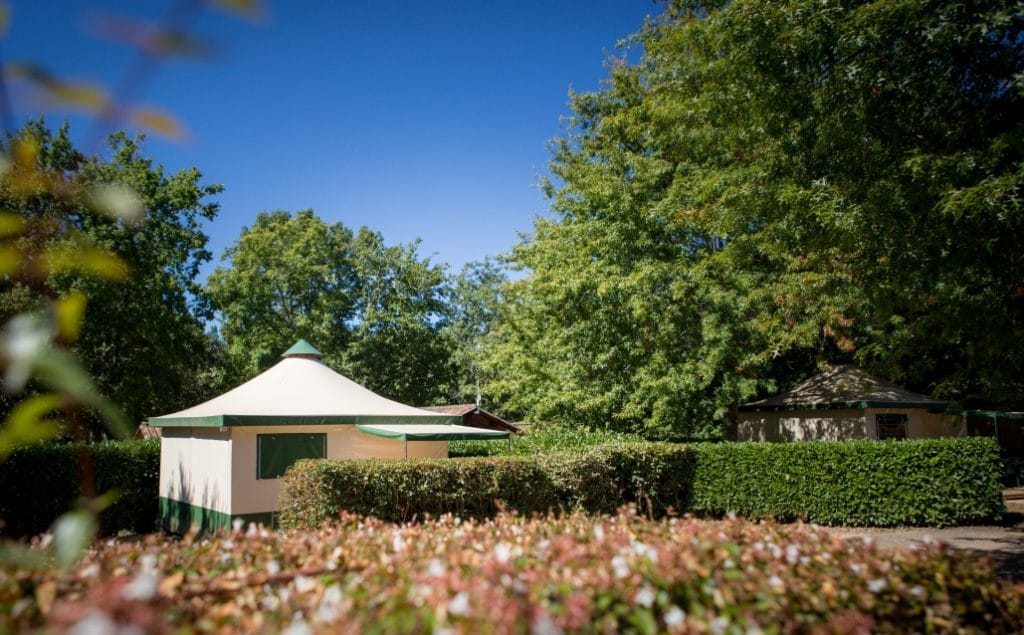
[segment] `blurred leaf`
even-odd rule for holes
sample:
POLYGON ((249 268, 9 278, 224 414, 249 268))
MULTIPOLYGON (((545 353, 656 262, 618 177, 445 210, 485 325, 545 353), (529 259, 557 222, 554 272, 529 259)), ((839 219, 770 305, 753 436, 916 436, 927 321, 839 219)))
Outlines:
POLYGON ((26 224, 22 217, 18 214, 6 213, 0 213, 0 238, 6 237, 19 234, 24 231, 26 224))
POLYGON ((145 127, 166 137, 176 140, 180 140, 186 136, 186 131, 184 126, 175 118, 168 113, 160 110, 159 109, 136 109, 131 112, 130 117, 132 122, 141 127, 145 127))
POLYGON ((61 430, 60 422, 45 416, 62 407, 63 399, 59 394, 44 394, 30 397, 18 403, 8 416, 0 430, 0 460, 4 459, 13 450, 21 445, 26 445, 55 437, 61 430))
POLYGON ((91 188, 87 195, 88 203, 98 211, 112 218, 122 220, 129 224, 133 224, 141 220, 144 216, 145 209, 143 201, 131 188, 121 184, 101 184, 91 188))
POLYGON ((64 273, 75 273, 94 276, 98 278, 110 280, 125 280, 128 276, 128 268, 126 263, 115 255, 103 249, 90 245, 61 245, 48 250, 42 254, 43 269, 47 274, 64 273))
POLYGON ((77 340, 79 336, 87 302, 86 296, 79 292, 74 292, 56 302, 54 311, 57 318, 57 324, 59 335, 69 342, 77 340))
POLYGON ((119 408, 100 394, 91 376, 81 365, 77 358, 66 350, 47 348, 35 361, 33 377, 52 390, 66 394, 82 405, 96 410, 105 421, 110 432, 120 438, 126 438, 130 433, 128 421, 119 408))
POLYGON ((67 570, 76 563, 84 549, 90 544, 97 532, 98 524, 94 515, 84 510, 76 510, 66 513, 56 520, 53 527, 54 547, 58 565, 62 570, 67 570))
POLYGON ((3 379, 3 389, 10 394, 22 390, 30 377, 37 360, 50 345, 53 338, 52 327, 38 314, 19 314, 7 321, 0 335, 0 355, 6 366, 3 379))
POLYGON ((7 75, 13 79, 24 79, 43 89, 46 93, 60 105, 75 107, 95 112, 99 112, 107 106, 110 100, 106 92, 99 86, 93 83, 80 81, 72 82, 60 79, 45 69, 31 63, 19 62, 10 64, 7 68, 7 75))
POLYGON ((6 37, 7 34, 10 27, 12 12, 8 2, 0 2, 0 37, 6 37))
POLYGON ((90 20, 88 28, 95 36, 108 40, 132 46, 153 56, 175 56, 199 58, 210 57, 216 54, 217 50, 215 42, 176 30, 165 30, 162 26, 128 17, 116 15, 100 15, 93 16, 90 20))
POLYGON ((48 580, 35 587, 35 598, 40 611, 44 616, 48 615, 56 598, 57 587, 55 580, 48 580))
POLYGON ((49 569, 52 563, 46 552, 34 549, 24 544, 11 541, 0 542, 0 563, 10 564, 20 569, 34 571, 49 569))
POLYGON ((17 272, 20 268, 22 260, 21 252, 16 249, 9 247, 0 247, 0 276, 11 275, 17 272))
POLYGON ((5 176, 13 165, 13 161, 4 153, 0 152, 0 177, 5 176))
POLYGON ((241 16, 247 19, 255 21, 264 19, 268 13, 267 8, 265 3, 259 0, 213 0, 211 3, 212 6, 221 10, 241 16))

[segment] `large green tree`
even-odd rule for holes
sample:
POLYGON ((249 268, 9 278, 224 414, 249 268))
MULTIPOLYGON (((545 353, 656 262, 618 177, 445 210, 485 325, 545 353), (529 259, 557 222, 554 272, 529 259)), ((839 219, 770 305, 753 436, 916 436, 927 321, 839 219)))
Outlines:
POLYGON ((672 2, 632 40, 643 48, 639 63, 614 62, 605 89, 573 96, 568 133, 554 146, 552 212, 514 252, 514 261, 530 275, 510 285, 503 320, 488 359, 502 374, 492 387, 533 418, 646 429, 653 434, 687 434, 724 417, 735 404, 831 361, 855 361, 900 383, 965 403, 1007 406, 1024 402, 1024 250, 1022 246, 1024 23, 1017 2, 894 1, 848 2, 738 0, 718 3, 672 2))
MULTIPOLYGON (((169 175, 142 154, 141 140, 120 133, 111 136, 107 156, 86 156, 73 146, 67 125, 53 133, 40 121, 33 121, 7 140, 7 148, 30 147, 35 149, 36 168, 52 182, 27 196, 24 182, 6 179, 0 192, 0 207, 17 209, 22 219, 39 227, 60 223, 61 231, 47 232, 45 240, 56 244, 33 246, 35 251, 66 248, 67 257, 77 264, 49 276, 44 283, 53 297, 77 294, 88 299, 80 334, 72 347, 94 378, 100 391, 119 404, 134 424, 149 416, 179 409, 207 396, 219 383, 219 371, 210 350, 215 344, 204 331, 203 319, 210 315, 197 279, 199 266, 210 258, 201 222, 214 218, 218 208, 209 198, 222 190, 220 186, 201 183, 202 175, 194 168, 169 175), (125 269, 123 275, 89 276, 90 268, 116 266, 97 257, 101 252, 118 258, 125 269), (90 212, 100 197, 126 210, 120 218, 90 212), (85 248, 75 236, 87 237, 91 246, 85 248)), ((28 310, 40 300, 40 290, 9 282, 0 291, 0 306, 5 316, 28 310)))
POLYGON ((282 211, 258 214, 255 225, 243 229, 240 239, 223 254, 230 266, 218 268, 209 278, 209 292, 220 315, 220 329, 239 380, 249 378, 276 362, 279 355, 298 338, 306 338, 325 354, 325 362, 373 390, 394 399, 413 404, 430 404, 440 399, 451 382, 452 367, 446 339, 441 334, 445 311, 445 270, 416 255, 417 245, 386 245, 381 235, 364 227, 355 233, 340 223, 328 224, 308 209, 294 214, 282 211))

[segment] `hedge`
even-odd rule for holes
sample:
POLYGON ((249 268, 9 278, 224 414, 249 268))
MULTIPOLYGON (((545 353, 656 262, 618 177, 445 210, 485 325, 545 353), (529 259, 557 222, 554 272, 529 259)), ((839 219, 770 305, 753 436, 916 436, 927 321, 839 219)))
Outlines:
POLYGON ((60 514, 76 506, 81 493, 81 478, 78 451, 85 450, 95 475, 95 491, 100 494, 111 491, 120 493, 115 502, 100 514, 101 531, 109 536, 122 531, 145 533, 154 530, 157 522, 160 448, 159 440, 110 442, 87 445, 48 443, 19 448, 0 464, 0 534, 11 536, 26 536, 44 532, 60 514))
POLYGON ((866 440, 841 442, 761 443, 729 443, 701 445, 689 510, 696 514, 719 515, 730 511, 750 518, 772 517, 783 522, 798 519, 829 525, 897 526, 904 525, 941 526, 982 522, 1000 518, 1005 511, 1000 484, 1001 462, 998 444, 991 438, 976 437, 884 442, 866 440))
POLYGON ((452 459, 300 461, 286 474, 281 491, 281 527, 314 527, 344 511, 400 522, 448 513, 482 519, 507 508, 525 514, 557 510, 608 513, 625 504, 635 504, 643 512, 659 517, 671 511, 718 517, 732 512, 749 518, 800 519, 821 524, 888 526, 915 525, 941 526, 994 521, 1005 511, 999 483, 1000 465, 998 446, 990 438, 953 438, 896 442, 857 441, 778 444, 732 443, 685 445, 641 442, 606 444, 580 451, 521 456, 452 459))

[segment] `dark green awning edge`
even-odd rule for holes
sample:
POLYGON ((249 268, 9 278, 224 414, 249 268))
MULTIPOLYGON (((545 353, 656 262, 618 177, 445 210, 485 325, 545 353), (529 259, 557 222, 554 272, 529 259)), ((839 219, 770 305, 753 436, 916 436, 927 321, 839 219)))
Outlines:
POLYGON ((504 431, 499 431, 480 429, 474 432, 458 431, 447 432, 409 433, 388 430, 384 430, 368 425, 357 424, 357 430, 377 437, 407 441, 442 441, 465 440, 497 440, 508 439, 511 433, 504 431))
POLYGON ((225 427, 311 425, 329 425, 392 424, 400 425, 411 424, 432 424, 449 425, 461 423, 463 417, 446 415, 428 416, 390 416, 368 415, 336 415, 318 416, 300 415, 278 416, 254 415, 215 415, 203 417, 153 417, 148 419, 149 425, 155 427, 225 427))

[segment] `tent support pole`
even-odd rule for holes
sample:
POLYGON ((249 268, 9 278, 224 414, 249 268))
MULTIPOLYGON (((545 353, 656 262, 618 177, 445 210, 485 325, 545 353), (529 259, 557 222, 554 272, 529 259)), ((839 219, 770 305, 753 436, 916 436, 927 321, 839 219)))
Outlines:
POLYGON ((404 449, 405 459, 408 459, 408 442, 407 437, 404 441, 404 449))

